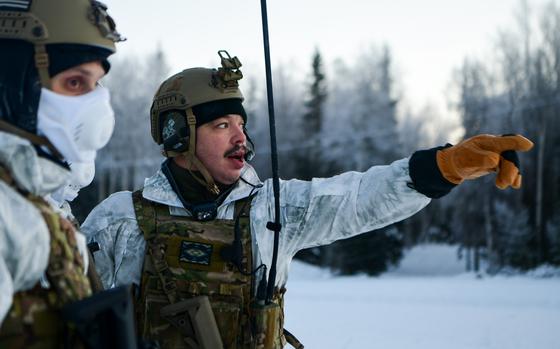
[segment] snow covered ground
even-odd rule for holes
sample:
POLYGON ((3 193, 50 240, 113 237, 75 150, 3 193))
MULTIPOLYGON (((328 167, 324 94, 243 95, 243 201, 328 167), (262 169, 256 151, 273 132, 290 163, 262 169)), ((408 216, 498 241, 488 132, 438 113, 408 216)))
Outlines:
POLYGON ((462 262, 457 262, 454 248, 435 246, 423 246, 409 251, 398 269, 386 274, 379 278, 358 277, 333 277, 329 272, 294 261, 291 269, 286 302, 286 328, 295 334, 308 349, 321 348, 450 349, 560 349, 560 278, 537 278, 529 276, 502 276, 478 278, 474 275, 462 273, 462 262))

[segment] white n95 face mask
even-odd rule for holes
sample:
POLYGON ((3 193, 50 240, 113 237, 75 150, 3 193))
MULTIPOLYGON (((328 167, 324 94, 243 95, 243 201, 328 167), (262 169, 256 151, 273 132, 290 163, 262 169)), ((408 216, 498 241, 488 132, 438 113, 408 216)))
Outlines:
POLYGON ((38 110, 38 133, 47 137, 50 141, 69 163, 89 163, 94 161, 97 151, 107 144, 113 131, 115 122, 114 113, 110 104, 110 97, 109 92, 106 88, 99 86, 92 91, 80 96, 67 96, 56 93, 42 87, 38 110))

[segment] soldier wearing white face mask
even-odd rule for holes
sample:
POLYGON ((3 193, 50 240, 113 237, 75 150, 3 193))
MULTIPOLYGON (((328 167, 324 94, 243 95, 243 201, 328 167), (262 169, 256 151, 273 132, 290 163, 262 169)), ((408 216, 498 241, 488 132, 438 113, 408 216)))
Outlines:
POLYGON ((49 197, 51 203, 63 209, 65 215, 71 215, 67 202, 74 200, 77 196, 80 189, 90 184, 95 176, 95 162, 96 152, 107 143, 114 127, 114 117, 109 101, 109 92, 103 87, 98 86, 90 92, 77 96, 68 96, 55 93, 47 89, 43 89, 39 105, 38 116, 38 130, 53 140, 52 144, 58 149, 64 149, 64 158, 68 163, 71 171, 71 175, 67 184, 54 192, 49 197))
POLYGON ((115 52, 115 43, 122 40, 111 17, 107 14, 105 5, 93 0, 6 1, 0 0, 0 140, 0 347, 18 348, 23 347, 62 347, 62 342, 75 348, 76 342, 62 335, 66 329, 60 318, 60 308, 92 295, 90 280, 86 277, 87 255, 79 256, 85 245, 85 240, 68 221, 58 214, 46 199, 59 203, 74 198, 78 188, 87 185, 93 178, 96 152, 108 142, 114 128, 114 117, 107 90, 99 86, 98 82, 109 70, 108 56, 115 52))

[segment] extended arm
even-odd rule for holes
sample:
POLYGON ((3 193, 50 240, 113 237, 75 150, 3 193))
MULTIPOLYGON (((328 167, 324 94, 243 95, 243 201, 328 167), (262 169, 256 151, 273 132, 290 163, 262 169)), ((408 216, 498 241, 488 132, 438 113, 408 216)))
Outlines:
MULTIPOLYGON (((409 217, 427 205, 431 201, 428 197, 411 188, 411 180, 409 174, 408 159, 403 159, 386 166, 374 166, 364 173, 348 172, 334 177, 309 181, 290 180, 281 182, 281 215, 282 228, 279 255, 279 260, 290 260, 295 253, 304 248, 327 244, 339 239, 352 237, 358 234, 377 229, 409 217)), ((252 223, 263 262, 270 263, 273 245, 272 233, 263 228, 273 216, 272 186, 270 181, 266 181, 263 188, 253 202, 251 213, 252 223)))

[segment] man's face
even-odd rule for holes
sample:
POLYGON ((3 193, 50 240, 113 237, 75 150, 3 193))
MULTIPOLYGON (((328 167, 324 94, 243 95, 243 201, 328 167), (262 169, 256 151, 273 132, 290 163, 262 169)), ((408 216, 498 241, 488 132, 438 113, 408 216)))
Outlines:
POLYGON ((233 184, 239 179, 241 171, 245 163, 244 159, 245 151, 246 137, 244 133, 244 122, 242 116, 235 114, 229 114, 197 127, 196 137, 196 155, 206 168, 215 181, 224 184, 233 184))
POLYGON ((63 71, 57 74, 51 78, 51 90, 56 93, 68 96, 76 96, 85 94, 95 89, 99 80, 106 74, 99 60, 82 64, 63 71))

